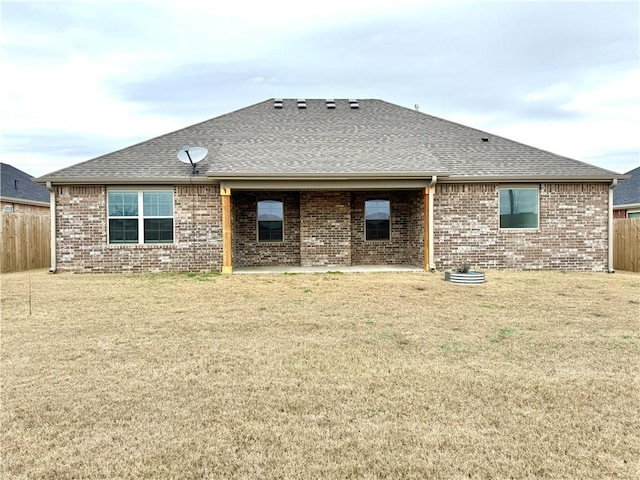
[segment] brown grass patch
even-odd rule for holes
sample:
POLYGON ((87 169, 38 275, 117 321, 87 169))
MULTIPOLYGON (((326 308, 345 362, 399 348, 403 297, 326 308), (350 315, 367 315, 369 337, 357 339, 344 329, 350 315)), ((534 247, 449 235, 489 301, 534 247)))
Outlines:
POLYGON ((486 285, 464 287, 443 282, 441 273, 273 275, 256 276, 184 275, 51 275, 39 272, 2 275, 1 423, 2 478, 366 478, 638 478, 640 445, 639 349, 640 276, 636 274, 582 274, 553 272, 489 272, 486 285), (29 279, 33 312, 29 316, 29 279))

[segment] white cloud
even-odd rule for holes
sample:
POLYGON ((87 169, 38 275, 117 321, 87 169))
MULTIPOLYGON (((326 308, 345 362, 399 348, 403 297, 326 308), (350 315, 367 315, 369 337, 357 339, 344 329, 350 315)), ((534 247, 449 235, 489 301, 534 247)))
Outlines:
POLYGON ((637 88, 640 83, 640 70, 631 70, 619 77, 597 83, 593 82, 588 86, 580 89, 562 84, 553 85, 547 89, 526 94, 524 100, 530 102, 542 102, 553 103, 562 101, 561 110, 575 114, 572 119, 546 119, 538 121, 527 121, 512 125, 496 125, 496 132, 509 138, 579 160, 588 161, 596 160, 600 166, 615 170, 622 170, 629 167, 624 165, 608 164, 606 157, 606 152, 640 151, 640 95, 637 88))
POLYGON ((130 135, 133 130, 142 135, 157 133, 176 125, 174 119, 158 117, 148 117, 134 104, 120 101, 107 85, 109 79, 122 73, 132 63, 132 59, 115 59, 107 57, 97 60, 74 54, 61 64, 45 67, 25 62, 14 62, 11 66, 12 75, 3 79, 2 95, 4 112, 11 113, 0 118, 0 127, 5 134, 67 130, 76 133, 99 133, 116 138, 130 135))

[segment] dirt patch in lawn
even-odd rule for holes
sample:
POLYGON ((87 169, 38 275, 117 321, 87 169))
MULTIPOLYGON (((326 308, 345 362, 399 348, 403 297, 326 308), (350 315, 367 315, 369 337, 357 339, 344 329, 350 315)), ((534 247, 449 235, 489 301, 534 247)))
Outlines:
POLYGON ((41 272, 2 275, 1 387, 2 478, 504 478, 637 478, 640 468, 640 393, 638 387, 640 348, 640 275, 619 273, 613 275, 536 272, 488 272, 488 282, 474 287, 444 283, 442 273, 258 275, 51 275, 41 272))

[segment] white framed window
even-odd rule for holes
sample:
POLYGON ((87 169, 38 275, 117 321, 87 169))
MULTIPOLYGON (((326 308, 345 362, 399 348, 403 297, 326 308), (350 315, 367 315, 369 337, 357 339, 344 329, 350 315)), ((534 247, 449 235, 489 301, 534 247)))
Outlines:
POLYGON ((276 199, 264 199, 257 202, 257 218, 258 242, 283 242, 283 227, 284 222, 283 201, 276 199))
POLYGON ((501 229, 537 229, 539 226, 539 187, 505 187, 499 189, 499 224, 501 229))
POLYGON ((164 189, 118 190, 108 190, 108 240, 110 244, 134 244, 173 243, 174 239, 173 196, 173 191, 164 189))
POLYGON ((377 198, 375 199, 369 199, 365 201, 365 240, 370 241, 390 241, 390 200, 383 198, 377 198))
POLYGON ((627 218, 640 218, 640 210, 630 210, 628 211, 627 212, 627 218))
POLYGON ((3 207, 3 211, 6 213, 14 213, 14 209, 13 205, 6 205, 3 207))

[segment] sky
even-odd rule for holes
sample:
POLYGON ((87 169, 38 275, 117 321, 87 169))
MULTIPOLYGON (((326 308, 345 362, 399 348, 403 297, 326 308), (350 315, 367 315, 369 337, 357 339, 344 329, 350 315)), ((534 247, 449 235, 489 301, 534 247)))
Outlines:
POLYGON ((326 0, 314 2, 236 0, 226 1, 8 1, 0 0, 0 159, 36 177, 270 98, 378 98, 463 124, 621 173, 640 166, 640 1, 532 1, 326 0))

